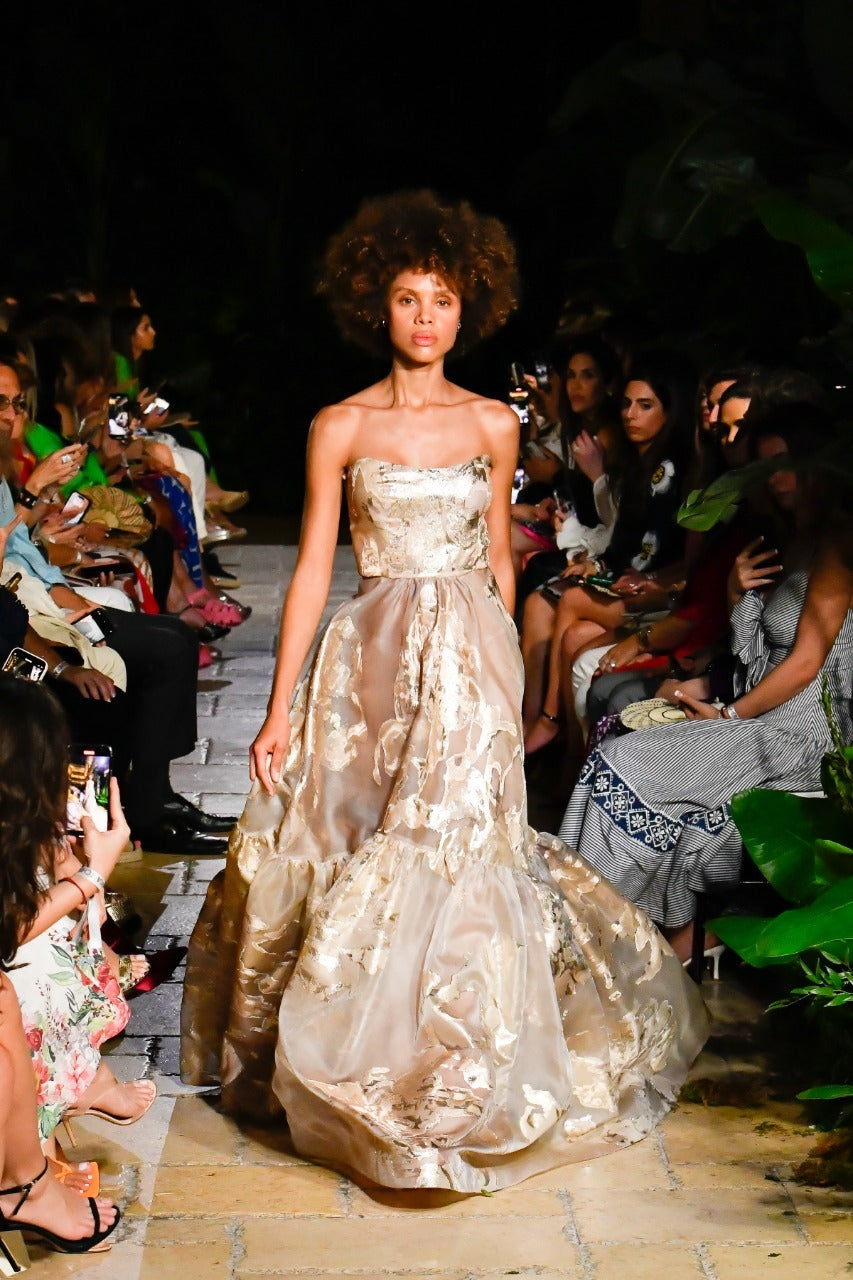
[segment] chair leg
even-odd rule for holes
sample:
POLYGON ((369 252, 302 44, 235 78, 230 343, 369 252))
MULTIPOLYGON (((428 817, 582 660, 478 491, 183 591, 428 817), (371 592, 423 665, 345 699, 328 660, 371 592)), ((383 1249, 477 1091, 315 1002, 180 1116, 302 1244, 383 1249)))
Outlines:
POLYGON ((691 956, 689 964, 689 974, 697 984, 701 986, 704 970, 704 950, 706 907, 705 896, 697 893, 691 944, 691 956))

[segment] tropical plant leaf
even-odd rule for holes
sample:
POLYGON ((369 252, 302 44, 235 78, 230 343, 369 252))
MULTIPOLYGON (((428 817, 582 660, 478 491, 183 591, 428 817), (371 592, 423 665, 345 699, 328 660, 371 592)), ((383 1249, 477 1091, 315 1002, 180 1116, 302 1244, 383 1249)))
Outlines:
POLYGON ((853 1085, 826 1085, 812 1087, 797 1094, 797 1098, 803 1100, 828 1100, 847 1097, 853 1097, 853 1085))
POLYGON ((751 965, 758 968, 790 962, 802 952, 825 950, 841 963, 849 966, 853 960, 853 876, 828 889, 812 903, 783 912, 771 919, 734 916, 724 916, 709 922, 707 927, 751 965))
POLYGON ((848 850, 853 843, 853 821, 826 798, 798 796, 792 793, 758 788, 736 794, 732 801, 732 816, 751 858, 766 879, 783 898, 795 903, 810 902, 826 887, 851 874, 851 870, 843 860, 839 861, 838 850, 848 850))

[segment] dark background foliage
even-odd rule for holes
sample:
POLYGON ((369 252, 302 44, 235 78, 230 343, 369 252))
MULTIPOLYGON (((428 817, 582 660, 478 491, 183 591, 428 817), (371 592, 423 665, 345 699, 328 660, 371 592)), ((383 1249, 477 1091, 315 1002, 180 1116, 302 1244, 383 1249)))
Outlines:
POLYGON ((94 0, 56 16, 35 8, 7 18, 0 289, 28 301, 70 279, 132 282, 159 332, 148 381, 167 379, 175 399, 201 416, 224 484, 252 489, 254 510, 276 512, 300 505, 305 434, 313 412, 382 371, 339 341, 311 283, 324 242, 366 195, 407 186, 429 186, 504 218, 518 242, 524 289, 521 309, 502 334, 455 366, 454 376, 484 394, 505 395, 508 364, 544 348, 563 311, 609 310, 626 333, 687 345, 700 364, 746 355, 805 364, 835 385, 846 385, 853 309, 853 90, 845 61, 853 42, 853 8, 843 0, 641 0, 593 6, 568 1, 512 7, 506 16, 481 5, 292 5, 249 0, 227 11, 197 3, 131 5, 94 0))

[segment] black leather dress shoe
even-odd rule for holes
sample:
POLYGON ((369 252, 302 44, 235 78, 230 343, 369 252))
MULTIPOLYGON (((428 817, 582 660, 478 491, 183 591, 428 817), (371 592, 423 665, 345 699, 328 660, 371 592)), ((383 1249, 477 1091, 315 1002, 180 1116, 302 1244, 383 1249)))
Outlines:
POLYGON ((201 834, 223 834, 227 836, 238 820, 237 816, 225 816, 207 813, 184 797, 174 793, 163 806, 161 817, 166 821, 174 819, 179 820, 190 829, 201 834))
POLYGON ((151 853, 163 853, 190 856, 223 856, 227 850, 227 836, 223 834, 201 833, 192 829, 178 818, 163 817, 159 823, 149 827, 133 827, 132 832, 133 838, 140 840, 144 851, 151 853))

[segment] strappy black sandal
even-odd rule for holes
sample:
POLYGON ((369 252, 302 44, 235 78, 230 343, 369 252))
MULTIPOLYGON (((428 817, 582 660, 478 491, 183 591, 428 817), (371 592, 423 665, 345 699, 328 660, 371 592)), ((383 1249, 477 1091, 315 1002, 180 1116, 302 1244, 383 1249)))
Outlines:
POLYGON ((92 1197, 87 1198, 96 1229, 88 1236, 78 1239, 67 1239, 39 1225, 17 1221, 16 1216, 29 1197, 32 1190, 48 1171, 49 1166, 46 1159, 43 1170, 29 1182, 0 1190, 0 1197, 19 1194, 20 1198, 9 1216, 0 1211, 0 1231, 18 1231, 25 1237, 33 1237, 58 1252, 72 1254, 94 1252, 105 1252, 112 1245, 103 1246, 108 1236, 112 1234, 121 1219, 121 1211, 116 1207, 116 1219, 109 1227, 102 1229, 96 1200, 92 1197))

